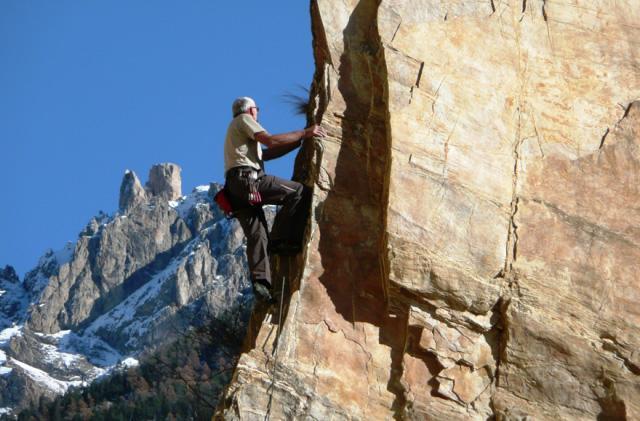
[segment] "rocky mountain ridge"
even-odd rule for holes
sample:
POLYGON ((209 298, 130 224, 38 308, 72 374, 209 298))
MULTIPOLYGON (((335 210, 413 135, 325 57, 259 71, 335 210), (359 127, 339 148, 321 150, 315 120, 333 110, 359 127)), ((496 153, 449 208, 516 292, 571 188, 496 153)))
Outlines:
POLYGON ((190 328, 232 312, 240 319, 245 317, 253 300, 245 269, 246 265, 242 231, 235 221, 226 219, 212 203, 212 196, 220 185, 199 186, 188 196, 181 196, 180 168, 174 164, 159 164, 152 167, 145 189, 134 172, 126 171, 122 182, 118 213, 112 216, 100 214, 91 220, 81 232, 77 241, 56 252, 48 251, 21 282, 11 266, 0 271, 0 407, 4 413, 36 403, 40 397, 54 397, 73 387, 84 385, 118 368, 136 364, 138 359, 178 337, 190 328))

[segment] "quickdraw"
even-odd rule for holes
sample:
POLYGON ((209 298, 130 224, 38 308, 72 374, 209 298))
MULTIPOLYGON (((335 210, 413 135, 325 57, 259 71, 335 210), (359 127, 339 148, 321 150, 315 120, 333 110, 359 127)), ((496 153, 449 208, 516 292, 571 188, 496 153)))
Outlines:
POLYGON ((252 206, 260 205, 262 202, 262 198, 260 193, 258 190, 258 184, 257 179, 253 179, 249 178, 249 184, 248 203, 252 206))

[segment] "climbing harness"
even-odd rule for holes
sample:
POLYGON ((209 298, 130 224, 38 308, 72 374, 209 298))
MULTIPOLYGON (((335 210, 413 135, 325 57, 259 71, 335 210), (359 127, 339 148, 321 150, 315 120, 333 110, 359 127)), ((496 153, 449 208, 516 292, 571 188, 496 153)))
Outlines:
MULTIPOLYGON (((247 180, 248 191, 247 198, 247 203, 251 206, 258 206, 262 205, 262 198, 260 192, 258 191, 259 185, 258 181, 260 178, 257 170, 250 169, 239 169, 239 174, 247 180)), ((229 220, 235 217, 234 210, 230 198, 230 193, 225 186, 217 192, 214 197, 214 201, 229 220)))

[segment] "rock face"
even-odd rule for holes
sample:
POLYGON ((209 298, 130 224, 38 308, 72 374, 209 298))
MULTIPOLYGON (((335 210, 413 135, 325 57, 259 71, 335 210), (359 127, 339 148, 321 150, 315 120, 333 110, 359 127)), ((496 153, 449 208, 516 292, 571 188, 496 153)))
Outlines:
POLYGON ((220 418, 231 419, 360 419, 553 420, 640 419, 640 207, 640 63, 638 53, 640 6, 638 2, 548 1, 445 2, 436 0, 312 1, 315 66, 310 119, 328 128, 329 138, 306 146, 298 157, 296 176, 315 188, 307 248, 299 258, 274 262, 277 280, 286 275, 289 289, 281 327, 277 315, 254 314, 255 327, 219 411, 220 418))

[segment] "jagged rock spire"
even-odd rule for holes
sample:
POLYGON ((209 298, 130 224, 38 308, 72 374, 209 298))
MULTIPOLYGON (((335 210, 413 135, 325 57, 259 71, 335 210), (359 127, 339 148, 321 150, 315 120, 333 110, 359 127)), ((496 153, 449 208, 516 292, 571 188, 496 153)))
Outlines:
POLYGON ((137 176, 133 171, 127 170, 124 176, 120 187, 119 208, 120 212, 125 213, 130 209, 138 205, 147 201, 147 195, 137 176))
POLYGON ((150 195, 162 197, 168 200, 174 200, 178 199, 182 196, 181 191, 181 168, 176 164, 170 163, 154 164, 149 173, 149 177, 145 187, 146 190, 150 195))
POLYGON ((152 197, 159 197, 169 200, 177 200, 182 196, 181 189, 181 168, 177 164, 169 163, 154 164, 150 169, 148 180, 144 188, 136 174, 130 170, 126 171, 122 181, 120 189, 119 208, 120 212, 126 213, 131 209, 139 204, 147 202, 152 197))

